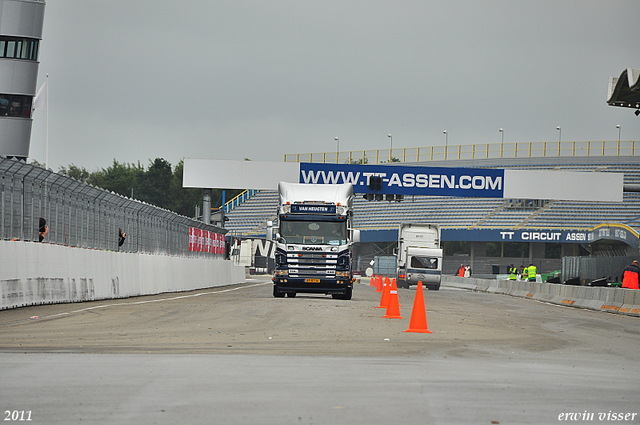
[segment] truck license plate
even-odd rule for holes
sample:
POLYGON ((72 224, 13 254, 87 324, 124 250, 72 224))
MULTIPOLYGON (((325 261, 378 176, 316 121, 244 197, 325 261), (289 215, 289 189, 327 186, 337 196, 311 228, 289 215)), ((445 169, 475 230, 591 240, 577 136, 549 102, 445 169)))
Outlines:
POLYGON ((306 278, 305 281, 305 283, 320 283, 320 279, 310 278, 306 278))

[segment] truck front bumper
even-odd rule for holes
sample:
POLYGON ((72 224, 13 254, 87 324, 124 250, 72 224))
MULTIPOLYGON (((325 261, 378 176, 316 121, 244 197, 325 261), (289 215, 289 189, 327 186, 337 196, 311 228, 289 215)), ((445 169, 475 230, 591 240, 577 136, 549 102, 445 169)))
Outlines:
POLYGON ((348 278, 342 279, 316 279, 320 282, 305 282, 305 278, 274 277, 273 282, 280 292, 301 293, 341 294, 345 293, 346 289, 353 289, 353 280, 348 278))

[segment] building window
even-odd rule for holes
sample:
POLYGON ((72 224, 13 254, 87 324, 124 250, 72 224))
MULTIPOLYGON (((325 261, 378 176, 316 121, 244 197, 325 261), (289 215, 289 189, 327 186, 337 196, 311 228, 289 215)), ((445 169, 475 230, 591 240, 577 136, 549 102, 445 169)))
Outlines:
POLYGON ((30 96, 18 95, 0 94, 0 116, 31 118, 31 113, 32 97, 30 96))
POLYGON ((0 36, 0 58, 20 59, 37 61, 38 56, 39 40, 35 39, 4 36, 0 36))

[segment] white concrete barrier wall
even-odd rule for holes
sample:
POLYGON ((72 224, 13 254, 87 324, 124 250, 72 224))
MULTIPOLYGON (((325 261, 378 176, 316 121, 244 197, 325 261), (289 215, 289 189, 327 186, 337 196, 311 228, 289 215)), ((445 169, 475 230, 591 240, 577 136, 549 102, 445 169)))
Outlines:
POLYGON ((0 241, 0 310, 31 305, 96 300, 185 291, 245 282, 245 268, 230 261, 215 259, 203 259, 95 250, 21 241, 0 241))
POLYGON ((524 282, 503 280, 470 278, 442 275, 442 286, 453 286, 478 291, 516 296, 557 304, 640 317, 640 290, 632 290, 619 288, 575 286, 537 282, 524 282))

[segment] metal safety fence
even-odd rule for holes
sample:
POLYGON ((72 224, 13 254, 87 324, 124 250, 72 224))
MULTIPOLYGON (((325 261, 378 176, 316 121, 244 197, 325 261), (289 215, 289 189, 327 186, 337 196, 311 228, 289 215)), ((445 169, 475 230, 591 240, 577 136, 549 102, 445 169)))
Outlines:
POLYGON ((43 242, 82 248, 195 257, 222 257, 225 250, 194 250, 193 228, 223 236, 226 230, 191 218, 78 181, 70 177, 33 165, 0 156, 0 239, 39 242, 39 218, 45 218, 49 231, 43 242), (119 234, 120 228, 126 235, 124 243, 119 247, 119 234))
POLYGON ((284 162, 334 163, 339 164, 373 164, 399 162, 421 162, 451 160, 507 158, 564 157, 629 156, 640 156, 640 141, 618 141, 569 141, 547 142, 522 142, 435 146, 404 148, 362 150, 352 151, 303 153, 284 154, 284 162))
POLYGON ((563 282, 569 279, 579 277, 581 282, 587 282, 601 278, 607 278, 609 282, 622 282, 623 270, 638 256, 595 256, 585 257, 562 257, 562 273, 561 278, 563 282))

